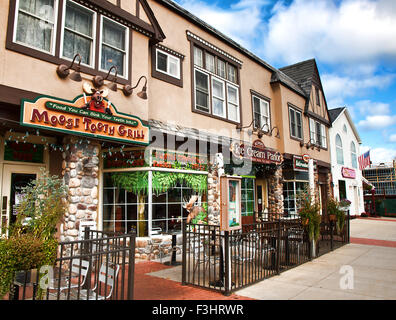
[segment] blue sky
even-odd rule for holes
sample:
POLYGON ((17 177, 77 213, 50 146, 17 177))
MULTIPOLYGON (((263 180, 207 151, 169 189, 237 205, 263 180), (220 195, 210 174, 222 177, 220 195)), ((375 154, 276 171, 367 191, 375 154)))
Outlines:
POLYGON ((351 114, 362 140, 361 154, 369 149, 373 163, 396 160, 396 0, 177 0, 173 0, 183 7, 228 36, 273 66, 278 68, 305 60, 315 58, 317 62, 329 109, 346 106, 351 114))

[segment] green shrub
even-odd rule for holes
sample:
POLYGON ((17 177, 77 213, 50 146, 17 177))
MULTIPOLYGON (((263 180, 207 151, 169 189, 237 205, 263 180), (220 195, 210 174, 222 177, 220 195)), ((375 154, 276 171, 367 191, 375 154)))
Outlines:
POLYGON ((315 240, 316 242, 320 235, 320 225, 321 221, 320 208, 320 204, 317 200, 308 190, 304 190, 299 193, 297 197, 298 212, 302 220, 304 227, 308 234, 310 241, 315 240))

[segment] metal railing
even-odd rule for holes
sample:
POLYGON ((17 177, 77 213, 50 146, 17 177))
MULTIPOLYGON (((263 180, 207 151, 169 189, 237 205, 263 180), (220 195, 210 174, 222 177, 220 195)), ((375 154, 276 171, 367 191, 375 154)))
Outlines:
MULTIPOLYGON (((220 226, 187 224, 183 231, 182 284, 185 285, 189 284, 222 292, 227 295, 234 291, 279 274, 284 271, 302 264, 313 258, 312 245, 303 227, 300 219, 280 219, 273 221, 266 221, 243 225, 240 230, 228 231, 220 231, 220 226)), ((325 253, 328 240, 330 251, 348 242, 349 236, 349 220, 347 219, 346 224, 340 235, 336 234, 332 223, 330 228, 329 239, 325 235, 321 235, 316 247, 316 256, 325 253)))
POLYGON ((120 234, 90 230, 86 227, 83 240, 59 242, 58 253, 54 266, 43 266, 38 270, 24 272, 24 277, 16 278, 10 292, 9 299, 16 300, 109 300, 133 300, 134 291, 135 245, 136 234, 120 234))

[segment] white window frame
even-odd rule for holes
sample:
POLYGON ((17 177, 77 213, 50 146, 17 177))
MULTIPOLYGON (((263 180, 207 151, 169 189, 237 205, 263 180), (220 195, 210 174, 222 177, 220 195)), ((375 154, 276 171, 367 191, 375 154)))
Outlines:
POLYGON ((336 134, 335 138, 336 156, 336 160, 337 164, 342 165, 344 165, 345 161, 344 159, 343 144, 341 136, 338 134, 336 134), (337 143, 337 137, 339 137, 341 144, 341 146, 338 146, 337 143), (342 162, 337 161, 339 160, 338 157, 339 153, 340 153, 342 160, 342 162))
POLYGON ((259 111, 260 117, 260 123, 257 125, 254 121, 254 127, 262 130, 265 132, 269 132, 271 126, 270 107, 270 103, 266 100, 258 96, 259 95, 252 94, 253 114, 253 120, 255 120, 255 114, 257 113, 255 110, 254 100, 255 98, 259 100, 260 112, 259 111), (266 119, 266 124, 268 125, 263 128, 264 124, 263 122, 262 124, 263 119, 266 119), (267 112, 267 116, 265 116, 263 112, 264 110, 265 108, 267 112))
POLYGON ((227 111, 228 119, 232 121, 239 122, 240 122, 240 112, 239 93, 239 89, 237 86, 226 83, 226 88, 227 106, 227 111), (228 88, 230 87, 236 90, 236 100, 237 98, 236 104, 230 101, 228 97, 228 88), (229 106, 230 104, 237 107, 237 120, 231 119, 230 118, 229 106))
POLYGON ((297 139, 302 140, 303 138, 303 131, 302 116, 302 112, 294 108, 290 107, 289 108, 289 124, 290 136, 297 139), (295 113, 295 131, 296 135, 293 135, 292 132, 292 124, 291 117, 290 113, 293 112, 295 113), (301 137, 298 136, 298 134, 299 130, 298 130, 297 113, 300 115, 300 125, 301 129, 300 133, 301 137))
POLYGON ((157 48, 156 47, 155 61, 155 65, 156 71, 167 75, 174 78, 179 79, 180 79, 180 58, 177 57, 164 51, 157 48), (158 69, 158 63, 157 65, 158 57, 158 52, 159 52, 167 56, 167 72, 166 72, 162 70, 158 69), (169 72, 170 68, 169 62, 169 58, 177 60, 177 73, 178 74, 174 75, 169 72))
MULTIPOLYGON (((101 15, 100 20, 100 29, 99 50, 99 55, 98 70, 99 70, 106 73, 109 71, 101 68, 102 58, 103 35, 103 23, 104 19, 106 19, 111 22, 117 24, 123 28, 125 29, 125 43, 124 68, 125 66, 124 74, 120 74, 118 69, 118 73, 117 77, 125 79, 128 79, 129 61, 129 28, 126 26, 117 22, 117 21, 108 18, 101 15)), ((122 51, 121 49, 115 48, 115 50, 122 51)))
POLYGON ((206 72, 202 71, 202 69, 198 68, 194 68, 194 77, 193 75, 194 81, 194 109, 198 111, 206 113, 211 114, 211 92, 210 79, 210 75, 206 72), (207 79, 208 95, 208 111, 207 111, 197 108, 197 102, 196 91, 197 93, 196 79, 195 72, 197 71, 207 75, 207 79))
POLYGON ((318 146, 322 148, 327 148, 327 139, 325 126, 319 122, 314 120, 315 119, 310 118, 309 120, 310 132, 310 140, 313 141, 318 146), (318 136, 317 138, 318 133, 316 129, 317 124, 321 125, 320 126, 320 134, 319 132, 320 137, 320 141, 318 141, 318 136))
MULTIPOLYGON (((16 0, 15 10, 14 17, 14 25, 12 41, 17 44, 48 54, 55 56, 56 38, 57 34, 58 16, 58 10, 59 0, 54 0, 54 13, 53 30, 52 37, 51 50, 49 51, 44 50, 27 44, 23 42, 20 42, 16 40, 17 32, 18 21, 19 5, 20 0, 16 0)), ((34 15, 30 13, 26 13, 43 21, 47 21, 51 23, 49 20, 42 19, 41 17, 34 15)))
POLYGON ((212 113, 215 117, 216 116, 223 118, 227 118, 227 113, 225 105, 226 100, 225 83, 224 81, 219 78, 213 77, 212 75, 211 80, 211 91, 212 109, 212 113), (223 97, 215 96, 213 88, 213 84, 215 80, 216 81, 222 84, 223 92, 223 97), (214 103, 214 99, 221 100, 222 102, 222 106, 223 114, 216 114, 215 112, 214 103))
POLYGON ((354 141, 351 141, 350 145, 351 161, 351 166, 356 169, 357 169, 358 165, 356 144, 355 145, 354 141), (352 147, 352 145, 355 149, 354 152, 352 147))
MULTIPOLYGON (((91 52, 91 64, 86 64, 82 62, 80 63, 83 65, 87 66, 94 69, 96 55, 95 57, 96 49, 96 42, 97 20, 97 13, 94 11, 73 1, 67 0, 65 0, 63 4, 62 19, 61 39, 60 40, 60 57, 63 59, 67 60, 72 61, 72 59, 64 56, 63 53, 64 35, 65 27, 66 5, 67 2, 71 2, 76 5, 84 9, 92 12, 93 14, 93 30, 92 39, 93 37, 91 52)), ((72 31, 73 32, 77 34, 79 34, 78 32, 72 31)), ((82 35, 83 37, 87 37, 86 35, 82 35)))

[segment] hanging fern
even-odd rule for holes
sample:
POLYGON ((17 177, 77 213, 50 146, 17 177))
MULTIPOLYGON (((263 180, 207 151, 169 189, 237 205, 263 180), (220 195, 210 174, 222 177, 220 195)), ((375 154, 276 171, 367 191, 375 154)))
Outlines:
MULTIPOLYGON (((175 187, 178 183, 183 184, 200 194, 207 192, 207 175, 195 174, 179 173, 167 172, 153 171, 152 180, 152 188, 153 194, 158 195, 165 192, 175 187)), ((114 185, 127 191, 137 194, 141 194, 148 195, 148 171, 137 171, 135 172, 116 172, 111 175, 114 185)))

